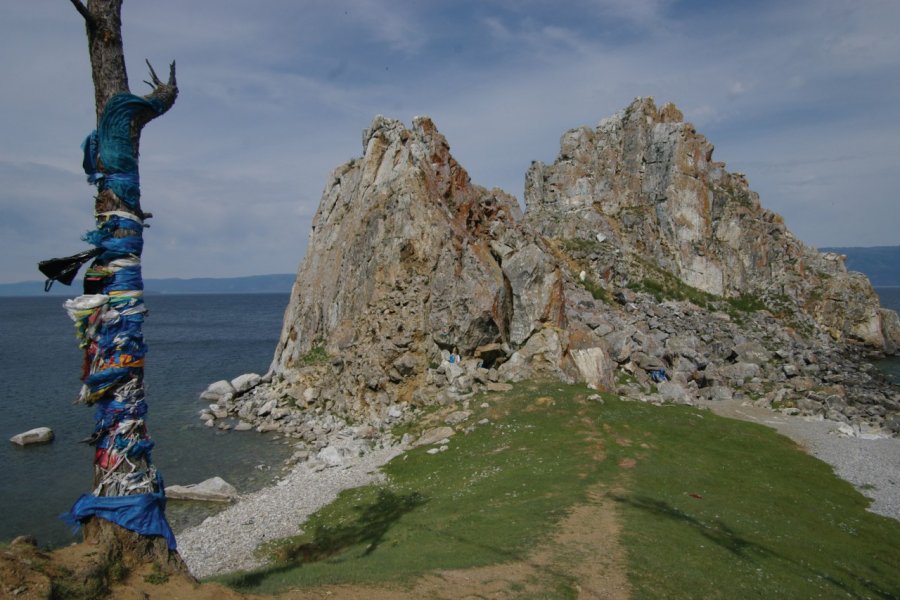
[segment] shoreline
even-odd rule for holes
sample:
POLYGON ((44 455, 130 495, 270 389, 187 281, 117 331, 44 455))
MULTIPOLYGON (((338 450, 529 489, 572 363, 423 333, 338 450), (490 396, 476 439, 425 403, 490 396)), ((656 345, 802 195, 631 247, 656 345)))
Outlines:
MULTIPOLYGON (((242 496, 226 509, 181 532, 178 537, 178 550, 195 577, 202 578, 265 566, 266 560, 255 555, 256 548, 262 543, 302 533, 301 525, 312 514, 335 499, 341 491, 385 480, 380 468, 409 448, 403 442, 390 446, 384 439, 380 447, 358 456, 359 441, 349 436, 336 435, 330 444, 346 456, 339 465, 328 466, 315 459, 299 463, 272 485, 242 496)), ((794 441, 805 451, 830 465, 836 476, 849 482, 861 493, 872 501, 867 510, 900 521, 900 438, 869 439, 839 435, 838 422, 799 416, 790 416, 736 400, 698 403, 698 408, 706 408, 719 416, 758 423, 772 428, 794 441)))
MULTIPOLYGON (((262 543, 302 533, 301 526, 309 516, 335 499, 341 491, 385 480, 379 468, 405 451, 407 447, 401 443, 371 450, 358 458, 352 454, 340 464, 328 467, 315 460, 299 463, 272 485, 242 496, 233 504, 195 526, 186 529, 178 535, 178 551, 195 577, 201 578, 265 566, 266 560, 255 555, 256 548, 262 543)), ((330 446, 339 449, 355 450, 352 439, 342 443, 339 438, 330 446)))
POLYGON ((804 451, 830 465, 835 475, 853 485, 856 490, 871 500, 868 511, 900 521, 900 438, 880 437, 852 437, 840 433, 841 423, 825 419, 803 416, 790 416, 772 410, 736 400, 713 402, 705 402, 698 404, 719 416, 752 422, 767 426, 797 443, 804 451))

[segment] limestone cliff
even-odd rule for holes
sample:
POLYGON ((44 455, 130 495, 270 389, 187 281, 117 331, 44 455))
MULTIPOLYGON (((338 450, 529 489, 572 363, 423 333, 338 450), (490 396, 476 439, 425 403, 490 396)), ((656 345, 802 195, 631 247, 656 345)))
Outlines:
MULTIPOLYGON (((451 157, 448 144, 428 118, 416 118, 409 130, 397 121, 377 117, 363 135, 364 155, 333 171, 313 223, 308 249, 294 286, 273 365, 274 374, 294 384, 288 391, 301 400, 377 420, 385 418, 391 404, 427 400, 412 397, 428 383, 429 370, 450 355, 477 356, 485 373, 546 326, 565 330, 564 271, 540 237, 522 225, 522 213, 514 197, 499 190, 488 190, 472 184, 466 171, 451 157)), ((550 370, 570 369, 573 379, 579 372, 574 362, 560 366, 569 342, 564 340, 554 360, 547 363, 550 370)))
POLYGON ((658 111, 652 100, 641 99, 594 129, 581 127, 563 135, 560 156, 552 166, 534 162, 526 175, 526 215, 510 194, 475 186, 429 118, 416 118, 410 127, 379 116, 363 134, 363 155, 336 169, 327 182, 291 298, 267 383, 246 391, 242 385, 203 394, 214 402, 204 416, 208 424, 228 428, 234 416, 261 431, 277 430, 321 448, 351 420, 361 432, 414 416, 421 405, 459 403, 464 421, 466 401, 477 391, 502 389, 515 380, 549 376, 646 401, 691 403, 735 398, 786 411, 821 416, 844 423, 850 432, 900 431, 900 393, 867 359, 900 345, 900 321, 895 313, 880 309, 870 284, 863 275, 847 272, 839 255, 818 253, 793 237, 778 215, 764 209, 742 175, 730 173, 712 158, 712 147, 670 104, 658 111))
POLYGON ((867 279, 859 273, 848 273, 841 256, 816 252, 794 237, 777 214, 763 208, 743 174, 727 172, 724 163, 713 160, 713 145, 689 123, 672 103, 658 109, 651 98, 639 98, 624 110, 600 122, 596 128, 579 127, 562 135, 559 156, 551 166, 535 161, 527 173, 525 195, 528 223, 543 235, 558 239, 604 240, 608 253, 597 265, 608 279, 617 275, 622 283, 634 283, 643 277, 641 264, 650 263, 693 287, 717 296, 733 297, 752 295, 771 305, 789 303, 809 315, 835 339, 847 339, 876 348, 893 347, 899 335, 880 311, 878 299, 867 279), (625 254, 624 260, 609 253, 614 249, 625 254))

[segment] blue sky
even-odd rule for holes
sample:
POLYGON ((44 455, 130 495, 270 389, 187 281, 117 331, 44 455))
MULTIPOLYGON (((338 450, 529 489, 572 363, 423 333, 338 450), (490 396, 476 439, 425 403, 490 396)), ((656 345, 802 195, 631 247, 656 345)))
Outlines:
MULTIPOLYGON (((126 0, 123 12, 125 47, 132 92, 146 94, 144 58, 164 73, 168 60, 177 59, 180 96, 173 110, 143 130, 141 168, 144 209, 155 215, 145 236, 144 277, 218 277, 295 271, 304 253, 311 221, 330 170, 362 153, 361 132, 378 113, 409 123, 414 115, 430 115, 475 183, 502 188, 522 199, 525 172, 532 159, 553 162, 564 130, 596 124, 640 96, 653 96, 659 105, 671 100, 716 146, 716 158, 746 175, 766 207, 782 214, 797 237, 814 246, 899 245, 900 237, 900 3, 893 0, 757 2, 641 0, 541 1, 334 0, 326 1, 126 0)), ((93 98, 84 30, 80 17, 66 0, 5 3, 0 10, 0 224, 0 283, 39 279, 36 261, 85 249, 79 235, 92 226, 92 192, 80 169, 80 142, 93 127, 93 98)))

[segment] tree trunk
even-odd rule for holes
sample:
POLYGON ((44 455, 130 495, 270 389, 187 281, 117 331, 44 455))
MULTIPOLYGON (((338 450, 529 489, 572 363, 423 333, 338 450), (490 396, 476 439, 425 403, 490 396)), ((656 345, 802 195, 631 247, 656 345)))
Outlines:
POLYGON ((178 93, 173 61, 167 82, 161 82, 149 64, 151 93, 140 98, 129 92, 121 32, 122 0, 87 0, 86 6, 79 0, 69 0, 85 20, 95 96, 97 129, 85 142, 85 171, 98 190, 94 205, 98 228, 86 235, 86 240, 103 250, 89 268, 84 281, 83 307, 69 308, 86 354, 81 400, 98 408, 92 443, 97 446, 94 463, 94 491, 87 501, 91 509, 77 510, 84 497, 73 507, 72 518, 83 521, 85 541, 103 546, 101 554, 130 567, 153 561, 166 573, 188 573, 185 565, 164 534, 138 533, 112 511, 100 512, 92 502, 101 498, 140 496, 153 499, 152 510, 157 511, 167 533, 171 533, 164 516, 164 498, 161 481, 150 461, 151 442, 144 423, 143 356, 147 349, 143 342, 143 283, 140 268, 144 221, 152 216, 141 209, 138 164, 141 129, 151 120, 165 113, 174 103, 178 93))

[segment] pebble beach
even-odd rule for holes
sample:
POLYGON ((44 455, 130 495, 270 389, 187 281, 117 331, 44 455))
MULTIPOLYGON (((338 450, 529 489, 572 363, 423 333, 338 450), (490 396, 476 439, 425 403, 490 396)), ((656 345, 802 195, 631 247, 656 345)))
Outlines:
MULTIPOLYGON (((406 445, 399 444, 375 449, 359 456, 354 452, 346 454, 342 464, 328 467, 314 460, 297 464, 281 479, 272 486, 244 496, 224 511, 208 518, 198 526, 186 530, 178 536, 179 551, 195 576, 201 578, 264 566, 264 560, 254 554, 261 543, 301 533, 303 522, 312 514, 335 499, 343 490, 384 480, 379 468, 406 450, 406 445)), ((793 440, 807 452, 832 466, 836 474, 852 484, 873 501, 868 510, 900 521, 900 439, 871 436, 848 436, 842 433, 837 422, 800 416, 790 416, 752 405, 732 401, 705 404, 707 408, 722 416, 755 422, 771 427, 793 440)), ((340 439, 333 442, 339 448, 340 439)))

